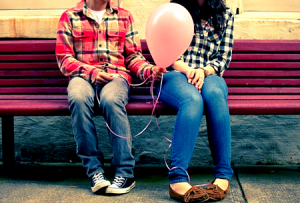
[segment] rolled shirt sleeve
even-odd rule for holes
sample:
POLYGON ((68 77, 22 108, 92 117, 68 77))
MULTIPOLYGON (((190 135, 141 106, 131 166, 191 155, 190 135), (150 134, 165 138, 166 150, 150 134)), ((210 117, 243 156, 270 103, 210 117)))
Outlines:
POLYGON ((219 51, 208 63, 208 65, 210 65, 214 68, 218 75, 222 75, 224 71, 228 68, 231 60, 232 54, 233 41, 234 31, 234 15, 231 13, 229 13, 229 17, 223 35, 220 45, 220 47, 219 51))

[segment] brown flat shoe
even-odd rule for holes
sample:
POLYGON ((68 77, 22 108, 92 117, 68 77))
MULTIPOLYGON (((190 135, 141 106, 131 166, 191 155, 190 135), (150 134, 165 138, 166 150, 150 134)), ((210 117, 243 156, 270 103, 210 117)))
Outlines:
POLYGON ((208 200, 209 198, 208 194, 205 191, 205 190, 195 186, 193 186, 183 195, 181 195, 176 192, 169 186, 169 193, 170 197, 178 201, 186 203, 191 202, 204 202, 208 200))
POLYGON ((229 192, 230 186, 229 182, 228 184, 228 188, 225 191, 220 188, 219 186, 212 183, 207 187, 206 186, 205 190, 209 197, 209 200, 217 201, 221 200, 225 198, 229 192))

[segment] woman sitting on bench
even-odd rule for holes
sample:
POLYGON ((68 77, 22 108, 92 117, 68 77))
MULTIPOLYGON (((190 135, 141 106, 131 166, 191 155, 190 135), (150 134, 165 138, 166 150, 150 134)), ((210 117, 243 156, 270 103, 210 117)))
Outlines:
POLYGON ((221 74, 228 68, 231 59, 233 40, 233 27, 234 17, 230 10, 226 8, 224 0, 174 0, 170 2, 182 4, 189 11, 193 18, 194 24, 194 36, 190 46, 183 56, 172 65, 164 75, 161 92, 160 100, 178 110, 172 136, 171 159, 171 166, 169 172, 169 180, 170 184, 169 189, 170 197, 182 202, 199 202, 211 200, 221 200, 228 194, 230 186, 229 183, 233 174, 231 166, 231 131, 229 110, 227 100, 228 92, 228 88, 221 74), (204 110, 206 115, 209 142, 214 165, 213 171, 214 171, 215 180, 207 187, 203 189, 189 184, 187 171, 192 156, 204 110))

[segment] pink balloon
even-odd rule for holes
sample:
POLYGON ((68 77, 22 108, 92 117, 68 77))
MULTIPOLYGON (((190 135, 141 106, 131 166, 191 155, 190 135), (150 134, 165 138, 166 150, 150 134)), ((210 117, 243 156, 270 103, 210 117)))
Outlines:
POLYGON ((194 32, 194 27, 192 18, 189 12, 182 6, 178 4, 174 3, 167 3, 160 6, 154 10, 148 20, 146 28, 146 40, 151 54, 157 66, 164 68, 168 67, 176 61, 178 57, 182 55, 186 51, 190 44, 192 40, 194 32))

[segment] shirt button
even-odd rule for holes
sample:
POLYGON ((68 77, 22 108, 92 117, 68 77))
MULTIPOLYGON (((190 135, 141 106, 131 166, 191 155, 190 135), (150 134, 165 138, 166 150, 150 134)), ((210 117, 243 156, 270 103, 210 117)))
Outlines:
POLYGON ((100 61, 103 61, 103 58, 100 58, 100 61))
POLYGON ((99 33, 102 33, 102 31, 99 31, 99 33))
POLYGON ((81 35, 83 36, 84 34, 82 31, 81 35))
POLYGON ((102 44, 100 44, 99 47, 102 47, 102 44))
POLYGON ((116 36, 118 33, 119 32, 115 32, 116 36))

